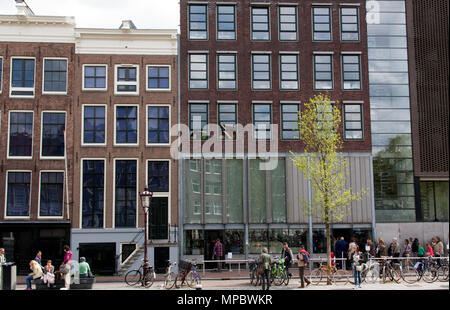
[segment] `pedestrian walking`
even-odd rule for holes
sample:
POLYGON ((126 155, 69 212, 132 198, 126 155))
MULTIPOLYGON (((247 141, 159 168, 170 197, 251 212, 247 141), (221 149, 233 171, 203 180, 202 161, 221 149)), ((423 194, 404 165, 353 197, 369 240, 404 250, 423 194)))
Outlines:
POLYGON ((32 288, 32 280, 34 280, 41 279, 43 275, 42 268, 42 266, 37 262, 33 260, 29 262, 30 268, 31 271, 32 269, 32 273, 28 274, 28 276, 26 279, 26 283, 27 287, 26 290, 31 290, 32 288))
POLYGON ((360 263, 361 258, 359 248, 359 246, 356 246, 355 251, 352 257, 352 266, 354 279, 355 285, 354 289, 361 288, 361 271, 362 267, 360 263))
POLYGON ((343 263, 344 263, 342 259, 345 257, 348 249, 348 244, 345 240, 344 237, 341 236, 339 241, 336 242, 335 247, 335 254, 338 259, 340 259, 342 260, 338 260, 339 267, 340 269, 343 263))
POLYGON ((284 242, 283 244, 283 248, 281 254, 281 258, 285 259, 284 263, 286 271, 286 273, 290 278, 292 275, 289 271, 289 266, 290 266, 293 259, 293 255, 292 251, 289 247, 287 242, 284 242))
POLYGON ((262 289, 263 290, 269 290, 270 288, 270 271, 271 257, 266 253, 268 252, 267 248, 263 248, 260 258, 260 264, 262 264, 263 271, 261 275, 262 289), (267 283, 267 285, 264 284, 267 283))
POLYGON ((64 248, 65 256, 64 254, 63 264, 61 269, 64 277, 65 283, 65 288, 61 288, 64 289, 69 290, 70 288, 70 281, 71 277, 70 273, 72 256, 72 251, 71 251, 69 246, 65 244, 64 248))
POLYGON ((310 259, 310 255, 305 249, 303 245, 301 245, 300 248, 299 254, 297 255, 299 272, 299 277, 301 282, 301 286, 298 287, 300 288, 304 288, 304 286, 305 281, 307 286, 311 284, 311 283, 304 275, 304 271, 306 266, 307 266, 310 259))
POLYGON ((222 259, 223 253, 223 246, 219 239, 217 239, 213 249, 213 259, 218 260, 217 265, 217 271, 220 272, 221 272, 222 263, 219 261, 222 259))

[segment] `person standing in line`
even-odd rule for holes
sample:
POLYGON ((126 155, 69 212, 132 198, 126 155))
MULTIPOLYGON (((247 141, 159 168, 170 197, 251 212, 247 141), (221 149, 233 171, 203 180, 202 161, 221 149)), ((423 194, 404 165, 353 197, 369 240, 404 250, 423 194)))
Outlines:
POLYGON ((63 263, 65 266, 65 270, 68 272, 64 274, 65 285, 65 289, 68 290, 70 289, 70 282, 71 276, 70 271, 72 256, 72 251, 71 251, 69 246, 65 244, 64 249, 65 254, 64 257, 63 263))
POLYGON ((434 252, 432 247, 430 243, 428 243, 426 244, 427 250, 427 257, 432 257, 434 256, 434 252))
POLYGON ((384 241, 381 237, 379 237, 378 242, 377 257, 384 257, 388 255, 386 245, 384 241))
POLYGON ((409 240, 407 239, 405 239, 404 242, 404 248, 402 256, 405 257, 410 257, 412 253, 412 248, 409 240))
POLYGON ((219 261, 222 259, 223 253, 223 246, 219 238, 216 241, 216 242, 213 249, 213 256, 217 261, 218 259, 217 266, 217 271, 220 272, 221 272, 222 263, 219 261))
POLYGON ((306 251, 303 245, 301 245, 300 248, 299 254, 297 255, 299 271, 299 277, 302 285, 297 288, 304 288, 304 282, 308 283, 305 285, 309 286, 312 283, 304 276, 304 272, 305 268, 308 264, 310 258, 310 254, 306 251))
MULTIPOLYGON (((435 258, 436 257, 440 257, 444 256, 444 246, 442 242, 438 236, 437 236, 433 239, 435 239, 435 245, 433 248, 435 258)), ((439 259, 437 260, 438 266, 441 266, 441 260, 439 259)))
POLYGON ((352 258, 353 261, 352 266, 354 279, 355 285, 354 289, 361 288, 361 268, 360 261, 361 257, 360 255, 359 246, 356 246, 355 251, 352 258))
MULTIPOLYGON (((348 245, 344 238, 344 237, 341 236, 339 241, 335 243, 335 254, 338 259, 340 259, 344 258, 346 254, 348 249, 348 245)), ((340 269, 343 263, 343 260, 338 260, 339 267, 340 269)))
POLYGON ((351 268, 352 258, 354 253, 355 253, 357 245, 356 243, 356 239, 355 237, 351 237, 350 242, 348 249, 347 255, 348 261, 348 266, 350 266, 351 268))
POLYGON ((293 259, 293 254, 290 248, 289 247, 287 242, 284 242, 283 245, 282 253, 281 254, 281 258, 285 259, 284 264, 286 269, 286 273, 290 278, 292 275, 289 271, 289 266, 290 266, 293 259))
POLYGON ((413 257, 416 257, 419 251, 419 242, 418 238, 415 238, 412 243, 411 248, 413 257))
POLYGON ((261 276, 262 288, 262 290, 269 290, 270 288, 270 271, 271 257, 267 254, 268 251, 266 247, 264 247, 261 254, 260 258, 260 262, 263 266, 263 270, 264 270, 261 276), (265 286, 265 282, 267 282, 267 286, 265 286))
MULTIPOLYGON (((394 257, 400 257, 400 246, 396 237, 395 236, 392 240, 391 247, 392 250, 391 255, 394 257)), ((393 263, 399 263, 399 261, 397 260, 393 260, 393 263)))
POLYGON ((367 244, 369 247, 369 249, 368 254, 373 257, 375 257, 376 253, 375 246, 373 242, 369 237, 367 240, 367 244))
POLYGON ((425 252, 424 248, 423 248, 421 243, 418 243, 418 249, 417 256, 420 257, 425 257, 425 252))
POLYGON ((43 276, 42 267, 39 263, 33 260, 31 261, 30 262, 30 269, 32 270, 32 274, 31 272, 26 279, 26 283, 27 287, 26 290, 31 290, 32 288, 32 280, 36 280, 41 278, 43 276))

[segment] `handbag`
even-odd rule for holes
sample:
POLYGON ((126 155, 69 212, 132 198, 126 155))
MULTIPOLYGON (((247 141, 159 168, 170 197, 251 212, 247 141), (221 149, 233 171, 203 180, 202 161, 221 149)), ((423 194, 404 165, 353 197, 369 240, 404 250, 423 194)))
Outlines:
POLYGON ((261 263, 258 265, 257 274, 258 275, 260 275, 264 274, 264 269, 265 271, 264 264, 265 263, 261 263))
POLYGON ((356 271, 360 272, 362 270, 362 266, 361 265, 357 265, 356 267, 356 271))
POLYGON ((64 274, 64 275, 69 273, 70 271, 70 265, 66 263, 66 265, 64 262, 62 265, 61 263, 60 269, 59 269, 62 274, 64 274))

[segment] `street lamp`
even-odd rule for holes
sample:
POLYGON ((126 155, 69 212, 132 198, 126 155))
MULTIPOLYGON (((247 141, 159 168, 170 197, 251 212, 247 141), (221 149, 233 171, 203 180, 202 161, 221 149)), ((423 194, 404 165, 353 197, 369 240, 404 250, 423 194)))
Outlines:
POLYGON ((142 207, 144 211, 144 219, 145 225, 144 223, 145 232, 144 253, 144 265, 143 269, 144 273, 144 278, 143 285, 145 286, 147 279, 147 275, 149 267, 148 262, 147 244, 148 242, 147 228, 148 224, 147 223, 148 219, 147 215, 150 208, 152 196, 153 196, 153 193, 149 191, 147 187, 138 195, 140 195, 142 207))

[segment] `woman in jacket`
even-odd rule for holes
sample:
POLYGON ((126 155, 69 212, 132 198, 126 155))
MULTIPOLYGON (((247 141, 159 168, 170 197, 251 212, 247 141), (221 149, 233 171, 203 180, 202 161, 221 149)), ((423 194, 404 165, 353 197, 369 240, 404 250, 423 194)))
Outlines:
POLYGON ((39 279, 43 276, 42 267, 36 261, 32 260, 31 262, 30 260, 30 270, 32 270, 32 274, 31 272, 26 279, 26 282, 27 286, 26 290, 30 290, 32 289, 32 285, 31 281, 34 280, 39 279))
POLYGON ((388 256, 387 249, 386 245, 384 241, 381 237, 379 237, 378 242, 378 246, 377 257, 383 257, 388 256))
POLYGON ((354 253, 352 258, 353 260, 352 266, 354 279, 355 285, 354 289, 361 288, 361 270, 360 259, 361 259, 360 255, 359 246, 356 246, 354 253))
POLYGON ((410 243, 408 239, 405 239, 404 242, 404 246, 405 244, 404 249, 402 257, 403 255, 403 257, 407 257, 411 256, 412 252, 412 248, 410 243))
POLYGON ((70 276, 71 278, 70 271, 70 266, 72 258, 72 251, 71 251, 69 246, 67 245, 64 246, 64 251, 65 253, 63 263, 64 265, 68 265, 68 271, 65 275, 64 273, 65 287, 65 289, 69 290, 70 288, 70 276))

